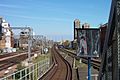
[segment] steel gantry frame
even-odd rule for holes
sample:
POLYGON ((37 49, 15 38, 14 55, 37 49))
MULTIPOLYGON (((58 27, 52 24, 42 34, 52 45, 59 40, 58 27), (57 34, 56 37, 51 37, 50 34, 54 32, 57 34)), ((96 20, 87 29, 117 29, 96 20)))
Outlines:
POLYGON ((29 30, 28 39, 28 62, 31 62, 31 50, 33 37, 33 29, 29 27, 19 27, 15 26, 17 27, 11 27, 11 29, 15 29, 19 30, 26 29, 24 30, 28 29, 29 30))
POLYGON ((104 46, 102 56, 102 61, 99 74, 99 80, 120 80, 120 0, 112 0, 111 9, 109 19, 107 28, 106 33, 104 46))

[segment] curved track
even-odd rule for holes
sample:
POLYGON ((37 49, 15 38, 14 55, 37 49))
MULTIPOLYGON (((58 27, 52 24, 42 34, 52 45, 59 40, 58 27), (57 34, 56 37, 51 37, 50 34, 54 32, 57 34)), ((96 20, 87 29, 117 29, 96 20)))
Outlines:
POLYGON ((52 53, 53 57, 52 55, 53 58, 54 66, 41 78, 38 80, 72 80, 72 70, 70 65, 60 54, 55 45, 52 49, 52 53))

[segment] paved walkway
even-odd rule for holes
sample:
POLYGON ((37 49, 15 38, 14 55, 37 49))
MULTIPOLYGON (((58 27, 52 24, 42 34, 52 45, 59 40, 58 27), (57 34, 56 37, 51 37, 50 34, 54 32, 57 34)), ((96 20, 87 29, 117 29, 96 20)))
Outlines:
MULTIPOLYGON (((80 63, 78 67, 79 79, 82 80, 87 80, 88 72, 88 65, 83 63, 80 63)), ((98 75, 98 71, 92 67, 91 68, 91 75, 94 76, 90 78, 93 78, 90 80, 96 80, 95 74, 96 75, 98 75)))

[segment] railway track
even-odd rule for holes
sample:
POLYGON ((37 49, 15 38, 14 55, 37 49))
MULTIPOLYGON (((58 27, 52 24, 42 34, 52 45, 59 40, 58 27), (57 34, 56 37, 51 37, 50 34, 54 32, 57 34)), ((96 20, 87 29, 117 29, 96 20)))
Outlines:
POLYGON ((0 55, 0 59, 3 58, 15 55, 18 53, 8 53, 0 55))
MULTIPOLYGON (((9 67, 19 63, 24 60, 28 57, 27 53, 21 54, 11 53, 9 54, 5 55, 7 54, 3 55, 0 55, 1 59, 0 57, 0 71, 8 68, 9 67)), ((32 54, 31 54, 32 56, 34 55, 32 54)))
MULTIPOLYGON (((101 61, 100 61, 96 59, 92 58, 91 60, 91 64, 95 69, 99 70, 100 68, 101 61)), ((59 49, 62 51, 66 53, 68 53, 68 55, 74 58, 75 56, 76 59, 80 59, 80 57, 76 56, 76 54, 72 52, 68 51, 64 49, 59 49)), ((82 58, 82 62, 87 64, 88 61, 87 58, 83 57, 82 58)))
POLYGON ((56 48, 56 47, 55 45, 52 49, 52 55, 53 61, 53 65, 49 71, 42 77, 38 80, 72 80, 72 70, 70 64, 61 56, 59 52, 56 48))

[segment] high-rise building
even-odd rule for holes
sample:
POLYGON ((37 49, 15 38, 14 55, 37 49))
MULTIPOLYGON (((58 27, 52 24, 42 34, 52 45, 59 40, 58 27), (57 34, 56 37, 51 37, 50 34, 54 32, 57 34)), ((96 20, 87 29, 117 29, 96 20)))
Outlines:
POLYGON ((13 33, 11 29, 10 24, 3 19, 0 21, 2 22, 1 25, 2 29, 1 27, 1 33, 3 34, 0 41, 0 49, 11 48, 14 46, 13 33))
POLYGON ((0 17, 0 41, 2 38, 2 17, 0 17))
POLYGON ((108 23, 107 23, 103 25, 100 25, 100 58, 101 56, 103 51, 104 43, 105 39, 106 29, 108 25, 108 23))
POLYGON ((88 23, 84 23, 82 26, 82 28, 90 28, 90 25, 88 23))
POLYGON ((2 24, 2 17, 0 17, 0 24, 2 24))
POLYGON ((79 19, 75 19, 74 22, 74 39, 77 39, 77 30, 76 29, 80 28, 80 20, 79 19))

